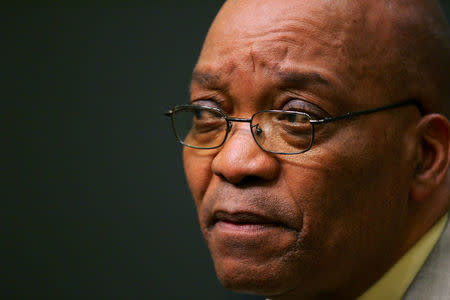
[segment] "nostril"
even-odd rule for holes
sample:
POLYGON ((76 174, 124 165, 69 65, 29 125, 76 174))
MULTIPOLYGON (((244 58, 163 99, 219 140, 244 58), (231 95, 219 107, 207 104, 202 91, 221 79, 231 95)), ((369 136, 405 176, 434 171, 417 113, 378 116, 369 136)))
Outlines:
POLYGON ((228 177, 222 174, 215 174, 222 180, 226 182, 228 182, 236 186, 242 187, 243 186, 260 185, 264 182, 265 182, 264 178, 257 176, 252 175, 242 176, 235 176, 231 177, 231 176, 228 177))
POLYGON ((258 176, 246 176, 242 178, 240 178, 242 179, 238 182, 234 184, 240 186, 249 185, 258 185, 262 184, 265 180, 262 178, 258 176))

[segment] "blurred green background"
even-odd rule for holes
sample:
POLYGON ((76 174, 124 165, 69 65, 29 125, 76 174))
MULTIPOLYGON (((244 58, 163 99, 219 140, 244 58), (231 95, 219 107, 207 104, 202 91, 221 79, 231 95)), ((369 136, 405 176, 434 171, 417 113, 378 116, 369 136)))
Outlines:
POLYGON ((181 147, 173 137, 169 121, 162 113, 172 105, 187 102, 190 76, 208 28, 222 1, 202 1, 104 2, 86 2, 77 3, 17 3, 1 8, 1 55, 3 140, 1 222, 1 299, 251 299, 227 291, 218 284, 208 251, 199 231, 195 208, 184 178, 181 159, 181 147))

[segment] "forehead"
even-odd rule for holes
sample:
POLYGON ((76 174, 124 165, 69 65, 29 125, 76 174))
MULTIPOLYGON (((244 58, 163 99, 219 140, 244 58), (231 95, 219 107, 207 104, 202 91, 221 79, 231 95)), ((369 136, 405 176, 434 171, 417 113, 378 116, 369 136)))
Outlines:
POLYGON ((275 34, 281 30, 295 33, 302 28, 310 26, 318 30, 326 28, 328 24, 337 23, 341 22, 335 18, 341 13, 327 1, 318 0, 314 1, 296 0, 285 0, 281 1, 275 0, 236 0, 226 2, 218 14, 209 32, 210 35, 219 34, 225 39, 256 36, 270 33, 275 34))
POLYGON ((250 75, 255 76, 259 73, 271 75, 291 71, 310 73, 315 73, 330 82, 343 93, 354 91, 361 78, 374 71, 367 66, 372 62, 367 61, 368 53, 376 53, 376 43, 374 38, 369 38, 360 32, 368 27, 367 22, 377 14, 368 15, 369 10, 361 5, 346 5, 347 1, 305 1, 248 0, 244 1, 227 1, 219 13, 210 29, 194 72, 194 84, 198 83, 199 73, 204 74, 211 79, 219 79, 223 81, 232 77, 242 80, 250 75))
POLYGON ((299 51, 307 52, 312 48, 322 49, 340 46, 345 38, 342 34, 341 24, 325 13, 327 5, 311 5, 311 1, 266 1, 228 1, 219 13, 210 29, 201 54, 199 62, 211 62, 220 61, 225 62, 230 55, 249 55, 263 59, 275 61, 280 61, 289 56, 288 51, 294 46, 299 51))

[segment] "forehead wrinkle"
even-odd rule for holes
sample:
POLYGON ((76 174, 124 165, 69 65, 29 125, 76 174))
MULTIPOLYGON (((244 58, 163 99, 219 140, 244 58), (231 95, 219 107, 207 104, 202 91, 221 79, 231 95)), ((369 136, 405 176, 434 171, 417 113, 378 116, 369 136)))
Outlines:
MULTIPOLYGON (((321 56, 329 56, 332 52, 341 55, 348 52, 342 49, 346 46, 346 42, 350 37, 346 32, 346 26, 337 22, 337 26, 330 21, 323 22, 324 18, 314 19, 309 17, 300 19, 294 16, 278 21, 275 29, 273 25, 267 26, 253 26, 247 29, 243 26, 233 30, 214 30, 207 39, 199 61, 213 63, 217 68, 223 68, 219 65, 224 63, 224 58, 229 57, 231 53, 240 53, 240 61, 234 63, 248 65, 252 67, 254 74, 259 67, 263 68, 288 66, 296 63, 297 57, 313 55, 318 61, 321 56), (227 39, 231 42, 226 44, 227 39)), ((326 83, 320 76, 316 76, 316 83, 326 83)), ((335 57, 336 60, 342 61, 343 57, 335 57)), ((291 80, 297 76, 290 76, 291 80)), ((319 13, 324 16, 324 11, 319 13)))
POLYGON ((291 19, 284 19, 276 22, 277 26, 266 26, 257 28, 253 28, 244 32, 229 32, 224 34, 222 38, 230 37, 234 40, 236 36, 240 37, 230 47, 237 48, 248 44, 255 45, 263 44, 269 42, 282 42, 291 44, 297 47, 303 47, 312 42, 316 45, 324 46, 322 48, 334 48, 344 46, 344 40, 348 37, 342 29, 343 25, 336 26, 328 24, 329 22, 322 23, 321 20, 315 20, 312 18, 297 19, 293 18, 291 19))
MULTIPOLYGON (((212 26, 205 42, 205 50, 210 47, 225 54, 234 49, 238 49, 252 44, 264 42, 274 42, 279 41, 289 43, 299 47, 306 48, 312 42, 317 45, 328 47, 334 47, 337 45, 343 45, 342 38, 347 37, 343 33, 346 21, 338 12, 330 11, 327 1, 323 1, 325 6, 315 7, 302 7, 305 5, 300 3, 286 3, 286 7, 279 7, 278 10, 269 9, 263 9, 265 0, 259 3, 245 2, 250 6, 243 8, 239 6, 240 1, 233 1, 235 7, 226 9, 220 12, 212 26), (312 11, 307 15, 298 13, 306 9, 312 11), (261 18, 254 18, 262 12, 261 18), (334 16, 330 19, 330 12, 334 16), (223 41, 230 41, 230 43, 224 43, 223 41), (217 40, 221 41, 217 44, 217 40)), ((230 6, 231 2, 227 1, 225 7, 230 6)))
POLYGON ((277 51, 278 53, 278 58, 274 61, 271 60, 264 57, 264 51, 259 52, 254 50, 252 45, 250 52, 250 57, 253 69, 250 71, 256 72, 256 69, 261 69, 265 74, 274 79, 282 85, 295 86, 303 86, 309 83, 313 83, 330 86, 331 82, 318 72, 298 69, 295 63, 285 64, 290 59, 289 55, 290 51, 288 46, 284 45, 269 50, 272 56, 277 51))
MULTIPOLYGON (((307 83, 315 83, 325 85, 330 85, 330 82, 320 74, 315 72, 310 72, 290 71, 282 70, 276 66, 272 68, 268 68, 267 71, 271 76, 275 78, 282 83, 290 86, 295 85, 301 86, 307 83)), ((221 75, 217 74, 213 74, 208 72, 194 71, 192 76, 192 80, 193 84, 197 84, 211 88, 222 88, 220 89, 228 88, 228 84, 224 83, 221 79, 221 75)))

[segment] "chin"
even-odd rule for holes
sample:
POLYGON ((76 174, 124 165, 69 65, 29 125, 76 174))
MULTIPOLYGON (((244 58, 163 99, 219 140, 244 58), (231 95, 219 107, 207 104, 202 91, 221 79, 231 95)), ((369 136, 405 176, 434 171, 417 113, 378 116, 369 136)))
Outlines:
POLYGON ((213 259, 218 279, 224 287, 239 292, 268 296, 282 294, 294 288, 304 270, 307 263, 298 264, 302 261, 298 245, 299 232, 282 226, 245 224, 232 224, 220 222, 203 233, 206 240, 213 259))
POLYGON ((256 261, 251 258, 221 258, 213 256, 217 276, 221 284, 226 288, 237 292, 262 295, 268 297, 285 293, 292 289, 293 281, 292 283, 293 276, 282 262, 273 261, 265 262, 256 261))

